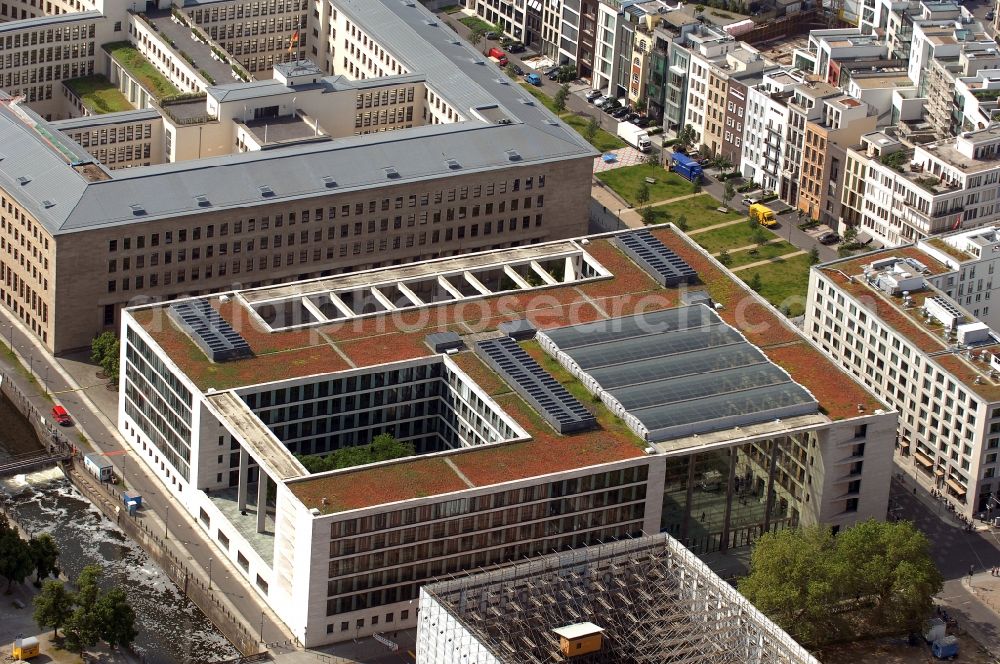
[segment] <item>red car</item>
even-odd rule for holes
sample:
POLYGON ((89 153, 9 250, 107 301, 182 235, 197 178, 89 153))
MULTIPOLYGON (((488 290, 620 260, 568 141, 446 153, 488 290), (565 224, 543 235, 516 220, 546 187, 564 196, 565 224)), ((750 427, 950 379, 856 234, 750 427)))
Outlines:
POLYGON ((64 407, 59 405, 57 405, 52 408, 52 417, 62 426, 71 426, 73 422, 70 416, 64 407))

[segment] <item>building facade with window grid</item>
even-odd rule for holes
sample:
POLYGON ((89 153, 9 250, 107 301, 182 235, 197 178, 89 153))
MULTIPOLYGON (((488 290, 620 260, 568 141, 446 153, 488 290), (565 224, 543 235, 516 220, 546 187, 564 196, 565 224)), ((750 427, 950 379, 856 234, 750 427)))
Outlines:
MULTIPOLYGON (((204 299, 247 340, 255 357, 219 363, 201 361, 190 339, 172 323, 165 304, 139 306, 123 313, 123 385, 118 426, 139 459, 148 464, 215 542, 221 552, 307 645, 342 641, 416 623, 413 603, 422 583, 437 576, 651 532, 668 531, 699 555, 744 548, 765 532, 818 522, 839 528, 885 512, 896 416, 835 369, 775 316, 762 340, 783 357, 790 344, 796 347, 789 375, 815 391, 836 382, 835 395, 820 396, 822 411, 652 443, 612 426, 599 414, 598 430, 559 435, 469 351, 435 356, 422 342, 428 330, 454 329, 474 343, 481 323, 496 308, 548 306, 573 310, 610 291, 627 300, 635 289, 675 307, 675 292, 648 286, 638 265, 615 258, 610 236, 553 242, 240 291, 204 299), (414 444, 414 457, 309 475, 293 455, 322 454, 363 444, 383 432, 414 444), (548 274, 550 279, 499 278, 505 267, 548 274), (324 296, 339 303, 303 318, 293 312, 325 303, 324 296), (187 394, 192 394, 190 429, 186 429, 187 394), (150 406, 126 401, 136 391, 150 406), (428 285, 448 282, 432 293, 428 285)), ((677 252, 698 250, 667 228, 656 231, 677 252)), ((717 278, 708 262, 697 268, 703 281, 717 278)), ((726 299, 722 312, 736 311, 737 303, 726 299)), ((525 343, 528 352, 549 352, 525 343)), ((572 394, 588 389, 571 383, 572 394)))

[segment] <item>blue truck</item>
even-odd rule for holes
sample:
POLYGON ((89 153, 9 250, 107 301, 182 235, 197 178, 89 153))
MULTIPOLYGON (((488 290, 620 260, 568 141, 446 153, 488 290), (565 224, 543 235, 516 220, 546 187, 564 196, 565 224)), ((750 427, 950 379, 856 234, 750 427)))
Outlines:
POLYGON ((671 167, 673 171, 692 182, 701 183, 703 172, 702 166, 694 159, 685 154, 678 152, 673 152, 671 159, 671 167))

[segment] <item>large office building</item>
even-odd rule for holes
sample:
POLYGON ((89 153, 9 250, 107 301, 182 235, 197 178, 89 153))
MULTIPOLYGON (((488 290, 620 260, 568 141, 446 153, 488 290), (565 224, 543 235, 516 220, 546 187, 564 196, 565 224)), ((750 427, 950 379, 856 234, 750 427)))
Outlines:
POLYGON ((1000 493, 997 475, 1000 446, 1000 365, 996 353, 1000 339, 992 328, 974 315, 973 310, 995 319, 990 310, 997 230, 991 227, 820 265, 811 272, 805 330, 835 362, 855 375, 899 413, 899 446, 904 467, 927 485, 939 489, 960 513, 970 517, 986 509, 1000 493))
POLYGON ((102 330, 116 328, 120 309, 128 303, 218 291, 238 285, 262 285, 481 250, 505 248, 578 235, 586 231, 594 148, 419 4, 385 0, 339 0, 331 5, 328 57, 322 62, 276 63, 273 79, 204 85, 205 94, 154 103, 154 108, 49 123, 17 97, 0 98, 0 301, 54 352, 86 346, 102 330))
POLYGON ((433 577, 646 533, 668 532, 698 555, 747 547, 763 532, 819 522, 836 529, 885 514, 897 415, 834 365, 781 315, 681 234, 667 228, 542 243, 130 308, 123 313, 119 430, 135 454, 146 463, 301 641, 311 646, 414 625, 419 587, 433 577), (300 459, 366 444, 385 433, 413 446, 412 456, 310 474, 300 459))
POLYGON ((669 535, 662 534, 558 553, 424 586, 421 591, 416 660, 421 664, 515 664, 571 661, 589 664, 627 662, 672 662, 678 664, 819 664, 817 660, 729 585, 669 535))

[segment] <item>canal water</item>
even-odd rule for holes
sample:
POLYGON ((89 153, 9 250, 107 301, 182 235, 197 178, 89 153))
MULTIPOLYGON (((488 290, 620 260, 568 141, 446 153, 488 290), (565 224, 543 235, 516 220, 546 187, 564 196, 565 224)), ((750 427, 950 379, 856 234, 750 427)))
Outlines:
MULTIPOLYGON (((147 555, 70 484, 57 468, 26 475, 0 478, 0 499, 5 501, 25 527, 33 534, 48 532, 55 538, 60 549, 60 567, 69 578, 74 579, 86 564, 97 564, 102 568, 104 584, 122 586, 136 614, 138 633, 135 648, 150 664, 200 663, 236 658, 239 654, 147 555)), ((5 458, 33 450, 37 444, 33 431, 11 404, 0 396, 0 464, 5 458)))

